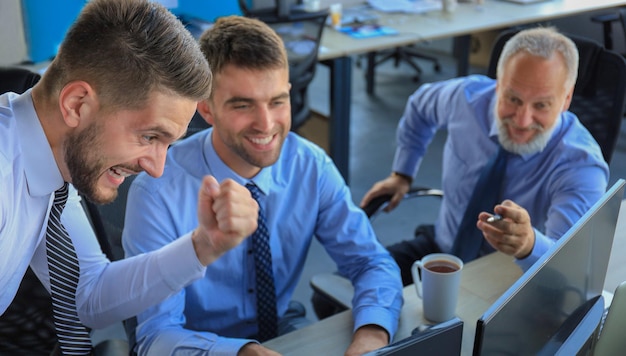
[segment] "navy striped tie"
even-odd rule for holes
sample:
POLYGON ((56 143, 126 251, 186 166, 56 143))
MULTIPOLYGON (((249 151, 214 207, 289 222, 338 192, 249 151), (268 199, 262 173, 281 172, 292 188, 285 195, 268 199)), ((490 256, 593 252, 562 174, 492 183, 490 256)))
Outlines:
POLYGON ((60 218, 68 196, 68 185, 66 182, 63 187, 56 191, 53 205, 50 212, 46 234, 46 246, 55 326, 60 347, 64 355, 88 355, 91 351, 91 343, 88 331, 82 324, 77 315, 75 298, 80 272, 78 260, 71 240, 65 228, 62 224, 60 218))
POLYGON ((272 267, 272 259, 269 241, 269 234, 264 213, 259 201, 260 191, 256 185, 250 183, 245 186, 250 190, 253 198, 259 203, 259 213, 257 230, 253 233, 252 238, 254 252, 257 294, 257 319, 259 331, 258 334, 259 341, 265 341, 273 338, 277 336, 277 313, 276 292, 272 267))

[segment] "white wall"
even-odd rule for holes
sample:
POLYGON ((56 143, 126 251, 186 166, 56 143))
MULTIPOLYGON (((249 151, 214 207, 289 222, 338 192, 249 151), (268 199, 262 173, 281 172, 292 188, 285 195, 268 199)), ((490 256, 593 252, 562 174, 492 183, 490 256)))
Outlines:
POLYGON ((22 20, 21 9, 21 4, 20 0, 0 0, 0 65, 10 65, 20 63, 27 59, 27 52, 22 20))

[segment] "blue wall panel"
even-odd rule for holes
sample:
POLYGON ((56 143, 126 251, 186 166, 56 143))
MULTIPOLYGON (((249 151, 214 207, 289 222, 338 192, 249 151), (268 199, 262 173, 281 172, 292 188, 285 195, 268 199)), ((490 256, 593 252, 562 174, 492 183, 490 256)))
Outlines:
MULTIPOLYGON (((61 1, 39 0, 22 0, 24 28, 29 59, 35 63, 49 60, 56 55, 59 46, 64 37, 67 30, 79 14, 87 0, 65 0, 61 1)), ((234 14, 241 14, 237 1, 233 0, 226 1, 222 0, 178 0, 178 7, 170 10, 176 15, 194 17, 207 21, 214 21, 217 17, 234 14)))

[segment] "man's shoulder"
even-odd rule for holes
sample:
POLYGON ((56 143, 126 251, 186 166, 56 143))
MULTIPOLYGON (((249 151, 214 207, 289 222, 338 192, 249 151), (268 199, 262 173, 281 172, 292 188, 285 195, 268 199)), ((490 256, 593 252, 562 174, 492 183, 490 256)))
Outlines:
POLYGON ((581 161, 581 157, 586 161, 596 162, 603 165, 605 162, 599 145, 593 136, 574 114, 570 112, 566 112, 561 115, 562 130, 556 139, 558 150, 562 152, 558 153, 564 158, 569 158, 570 160, 581 161))

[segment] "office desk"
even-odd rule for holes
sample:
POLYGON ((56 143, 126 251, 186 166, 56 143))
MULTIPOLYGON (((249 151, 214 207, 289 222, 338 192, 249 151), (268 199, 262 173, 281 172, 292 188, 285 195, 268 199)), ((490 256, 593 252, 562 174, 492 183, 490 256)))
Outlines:
MULTIPOLYGON (((472 352, 476 321, 483 313, 522 273, 514 262, 512 257, 496 252, 466 264, 462 272, 461 285, 457 309, 458 316, 464 321, 463 340, 462 346, 464 355, 468 355, 472 352)), ((327 355, 343 355, 351 340, 353 323, 351 309, 323 320, 307 327, 282 336, 264 343, 267 347, 284 355, 312 356, 327 355)), ((412 330, 419 325, 427 322, 422 316, 422 302, 417 296, 413 285, 409 285, 403 289, 404 303, 401 314, 399 327, 394 340, 399 340, 409 336, 412 330)))
POLYGON ((422 41, 453 37, 457 54, 457 73, 462 76, 468 74, 469 52, 470 37, 472 33, 543 21, 624 5, 624 0, 553 0, 534 4, 522 5, 496 0, 485 0, 483 7, 479 9, 473 4, 463 3, 459 4, 456 11, 451 14, 435 11, 423 14, 380 14, 380 23, 394 28, 399 31, 398 35, 377 37, 365 39, 354 39, 331 28, 325 28, 322 39, 319 60, 330 67, 330 125, 329 132, 330 154, 345 179, 349 184, 350 119, 352 62, 350 56, 402 46, 422 41))

